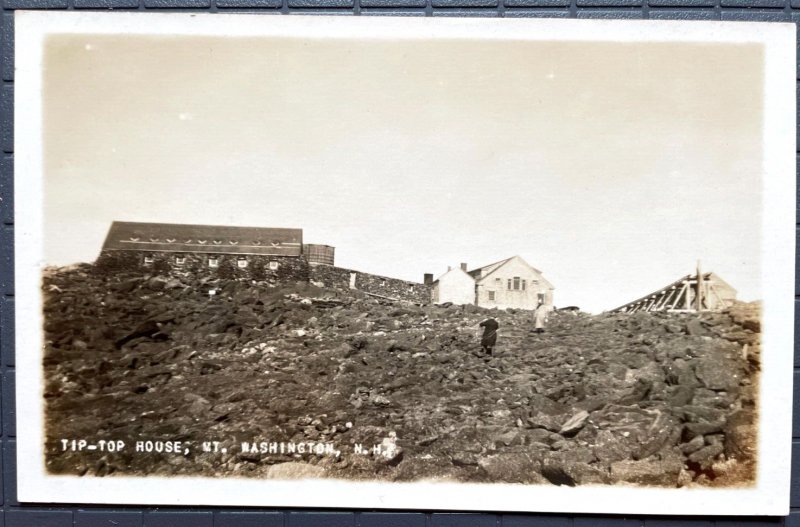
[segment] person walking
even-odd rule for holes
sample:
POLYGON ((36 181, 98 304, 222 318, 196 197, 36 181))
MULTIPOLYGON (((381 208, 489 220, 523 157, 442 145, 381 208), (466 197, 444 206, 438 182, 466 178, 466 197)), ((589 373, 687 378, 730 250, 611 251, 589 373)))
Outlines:
POLYGON ((488 318, 480 323, 479 326, 484 328, 484 332, 481 338, 482 353, 492 356, 492 351, 496 343, 499 324, 492 318, 488 318))

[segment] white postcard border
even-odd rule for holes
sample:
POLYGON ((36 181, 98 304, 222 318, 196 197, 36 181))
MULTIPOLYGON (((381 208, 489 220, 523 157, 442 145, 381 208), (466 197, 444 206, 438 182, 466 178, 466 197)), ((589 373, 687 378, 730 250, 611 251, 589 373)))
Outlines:
POLYGON ((23 502, 359 508, 705 515, 783 515, 789 512, 793 341, 794 223, 787 216, 795 211, 795 25, 789 24, 706 22, 530 20, 350 18, 243 15, 40 12, 16 12, 15 171, 17 430, 18 499, 23 502), (451 483, 370 483, 333 480, 268 481, 243 478, 125 477, 88 478, 46 475, 43 452, 42 306, 39 286, 43 262, 43 220, 42 61, 45 38, 55 33, 92 34, 244 36, 284 36, 318 38, 402 39, 500 39, 617 42, 673 42, 762 43, 765 55, 764 214, 763 228, 764 348, 760 400, 760 433, 757 486, 745 489, 666 489, 592 486, 568 487, 451 483))

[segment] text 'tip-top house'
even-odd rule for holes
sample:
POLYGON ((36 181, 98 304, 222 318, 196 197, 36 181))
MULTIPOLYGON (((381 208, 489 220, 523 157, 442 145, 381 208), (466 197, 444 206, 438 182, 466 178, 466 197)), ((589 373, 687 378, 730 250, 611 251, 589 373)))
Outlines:
POLYGON ((525 260, 518 256, 514 256, 467 272, 467 265, 462 263, 458 268, 451 268, 434 282, 432 294, 434 303, 472 304, 488 308, 501 308, 535 309, 541 304, 553 306, 553 285, 543 277, 542 272, 528 264, 525 260))

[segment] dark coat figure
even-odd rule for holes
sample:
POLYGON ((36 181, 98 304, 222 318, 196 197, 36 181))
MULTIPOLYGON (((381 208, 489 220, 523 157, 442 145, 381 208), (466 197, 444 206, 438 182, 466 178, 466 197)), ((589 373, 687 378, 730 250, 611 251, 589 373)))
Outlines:
POLYGON ((479 326, 484 328, 484 332, 482 336, 481 343, 482 349, 484 353, 492 354, 492 350, 496 343, 497 337, 497 332, 499 325, 496 320, 489 318, 480 323, 479 326))

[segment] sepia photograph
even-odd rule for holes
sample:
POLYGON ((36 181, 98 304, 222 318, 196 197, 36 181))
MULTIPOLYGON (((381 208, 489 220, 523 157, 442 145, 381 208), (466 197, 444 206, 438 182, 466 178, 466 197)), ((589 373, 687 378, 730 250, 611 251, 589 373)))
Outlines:
POLYGON ((792 374, 795 182, 795 27, 781 24, 344 18, 222 15, 17 12, 17 378, 20 501, 679 514, 783 514, 788 512, 792 374))

